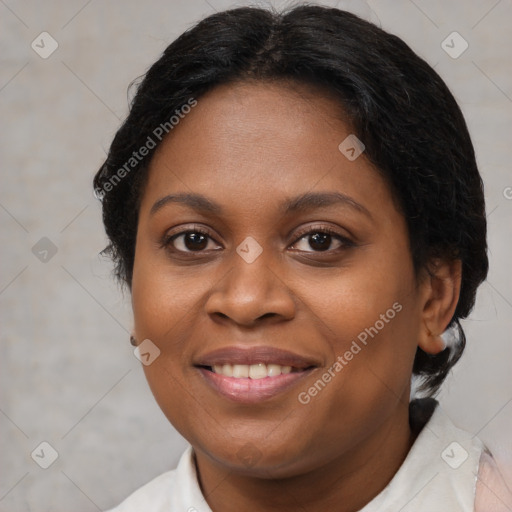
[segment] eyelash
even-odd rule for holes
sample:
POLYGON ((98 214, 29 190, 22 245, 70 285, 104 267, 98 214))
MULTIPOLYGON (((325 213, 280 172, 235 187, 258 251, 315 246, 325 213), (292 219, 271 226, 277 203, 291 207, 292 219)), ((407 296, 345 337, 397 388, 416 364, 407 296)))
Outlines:
MULTIPOLYGON (((309 226, 309 227, 299 231, 296 235, 296 241, 292 244, 294 245, 301 240, 306 237, 313 234, 326 234, 331 236, 341 242, 342 246, 346 247, 352 247, 356 244, 347 237, 342 235, 334 229, 328 226, 323 226, 319 225, 317 226, 309 226)), ((333 250, 323 251, 314 251, 312 252, 320 253, 324 252, 329 253, 339 250, 338 248, 333 250)))
POLYGON ((169 234, 165 235, 162 241, 161 247, 172 251, 186 254, 190 254, 199 253, 205 251, 181 251, 176 249, 172 247, 172 243, 180 236, 193 233, 196 234, 201 234, 206 236, 212 240, 216 241, 215 240, 208 231, 203 228, 194 226, 193 228, 184 230, 177 233, 169 234))
MULTIPOLYGON (((334 249, 328 249, 324 251, 297 251, 307 253, 311 252, 315 254, 331 254, 357 245, 352 240, 344 236, 329 226, 310 226, 296 234, 296 238, 292 245, 296 245, 300 241, 310 235, 315 234, 323 234, 330 235, 341 243, 341 247, 334 249)), ((184 251, 177 249, 172 246, 173 242, 179 237, 191 233, 204 235, 205 236, 217 243, 210 232, 199 226, 195 226, 189 229, 175 233, 165 235, 160 246, 169 250, 174 253, 189 254, 199 254, 197 253, 208 252, 203 250, 199 251, 184 251)))

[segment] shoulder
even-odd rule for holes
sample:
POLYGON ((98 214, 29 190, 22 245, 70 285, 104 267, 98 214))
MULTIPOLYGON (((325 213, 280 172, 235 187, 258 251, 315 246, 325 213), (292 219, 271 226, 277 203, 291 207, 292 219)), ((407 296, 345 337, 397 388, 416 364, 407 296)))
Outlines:
POLYGON ((512 493, 501 472, 495 459, 487 449, 483 451, 480 461, 476 485, 475 504, 475 512, 507 512, 512 510, 512 493))
POLYGON ((115 508, 111 509, 106 512, 134 512, 144 510, 160 511, 169 510, 170 498, 175 490, 176 470, 172 470, 164 473, 158 476, 134 492, 115 508))
POLYGON ((161 474, 134 492, 119 505, 106 512, 139 512, 143 511, 164 512, 194 510, 201 512, 205 511, 210 512, 201 493, 197 478, 194 459, 194 453, 190 445, 182 455, 176 469, 161 474))

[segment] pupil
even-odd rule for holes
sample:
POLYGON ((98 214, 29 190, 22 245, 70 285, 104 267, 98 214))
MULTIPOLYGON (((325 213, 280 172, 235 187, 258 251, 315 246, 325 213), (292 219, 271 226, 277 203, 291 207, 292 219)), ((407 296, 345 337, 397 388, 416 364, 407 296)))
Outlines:
POLYGON ((312 248, 320 251, 324 251, 328 249, 330 245, 331 239, 331 235, 324 233, 316 233, 309 236, 309 243, 312 248))
POLYGON ((186 247, 190 250, 197 250, 204 249, 207 245, 207 238, 205 235, 198 233, 186 233, 184 242, 186 247))

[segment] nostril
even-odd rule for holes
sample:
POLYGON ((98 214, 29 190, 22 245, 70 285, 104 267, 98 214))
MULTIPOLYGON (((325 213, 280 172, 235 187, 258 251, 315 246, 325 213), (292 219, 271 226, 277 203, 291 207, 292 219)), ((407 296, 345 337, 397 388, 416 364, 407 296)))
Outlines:
POLYGON ((276 315, 275 313, 269 312, 264 314, 258 318, 259 320, 264 319, 270 317, 272 317, 276 315))

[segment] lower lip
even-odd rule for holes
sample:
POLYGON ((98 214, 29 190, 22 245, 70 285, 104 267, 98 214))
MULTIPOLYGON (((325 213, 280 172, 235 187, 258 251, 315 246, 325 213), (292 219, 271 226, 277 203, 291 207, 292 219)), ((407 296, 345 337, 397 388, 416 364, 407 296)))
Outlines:
POLYGON ((204 368, 198 368, 208 384, 215 390, 224 396, 236 402, 248 404, 257 403, 271 398, 285 391, 303 379, 311 373, 312 369, 259 379, 241 378, 234 378, 215 373, 204 368))

